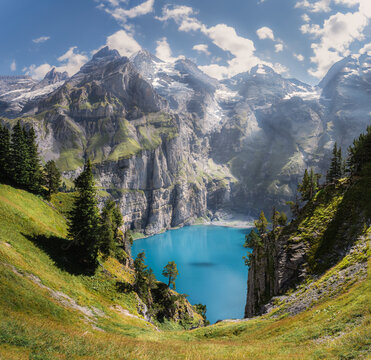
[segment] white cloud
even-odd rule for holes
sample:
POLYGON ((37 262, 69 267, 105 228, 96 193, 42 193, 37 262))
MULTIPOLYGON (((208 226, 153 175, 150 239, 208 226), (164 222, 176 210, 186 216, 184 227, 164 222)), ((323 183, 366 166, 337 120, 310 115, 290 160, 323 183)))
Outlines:
POLYGON ((259 28, 256 32, 260 40, 261 39, 270 39, 274 41, 274 36, 273 32, 270 28, 266 27, 259 28))
POLYGON ((210 55, 210 51, 208 49, 208 45, 206 44, 198 44, 194 46, 193 45, 193 50, 194 50, 200 53, 203 53, 209 56, 210 55))
POLYGON ((42 43, 50 39, 50 36, 42 36, 38 38, 31 40, 35 43, 42 43))
POLYGON ((362 40, 364 37, 363 31, 368 23, 368 19, 361 12, 349 13, 344 14, 339 12, 325 20, 322 27, 316 24, 306 24, 301 27, 302 32, 312 35, 316 38, 319 38, 319 42, 310 44, 315 55, 310 58, 315 67, 308 70, 309 74, 318 78, 323 77, 330 67, 337 61, 350 54, 349 47, 356 40, 362 40))
POLYGON ((303 14, 302 16, 302 20, 307 23, 310 22, 311 19, 310 18, 307 14, 303 14))
MULTIPOLYGON (((58 72, 67 72, 69 76, 71 76, 78 72, 82 66, 88 61, 88 57, 86 55, 82 54, 77 51, 77 47, 71 47, 68 51, 57 59, 60 63, 60 65, 55 67, 58 72)), ((48 63, 44 63, 44 64, 37 66, 34 64, 23 70, 29 75, 35 79, 40 80, 54 67, 48 63)))
POLYGON ((295 8, 304 8, 311 12, 327 12, 331 11, 330 5, 331 1, 332 0, 322 0, 316 1, 313 3, 307 0, 301 0, 303 1, 299 1, 295 4, 295 8))
POLYGON ((46 63, 39 66, 34 65, 34 64, 26 68, 26 74, 37 80, 39 80, 43 79, 47 72, 49 72, 52 68, 52 66, 46 63))
POLYGON ((129 9, 125 9, 119 6, 121 1, 127 3, 127 1, 119 0, 105 0, 114 8, 105 7, 103 3, 100 4, 98 8, 102 9, 109 14, 116 20, 124 27, 128 30, 132 30, 132 25, 128 25, 127 22, 128 19, 134 18, 148 14, 154 11, 154 0, 148 0, 134 7, 129 9))
POLYGON ((371 55, 371 43, 369 43, 365 45, 360 49, 359 53, 361 54, 363 54, 367 53, 370 57, 371 55))
MULTIPOLYGON (((271 67, 281 72, 288 70, 279 64, 272 64, 261 59, 255 55, 255 47, 252 40, 239 36, 234 28, 224 24, 218 24, 209 28, 194 17, 197 13, 193 8, 186 6, 167 6, 162 9, 162 17, 155 17, 160 21, 165 21, 174 20, 178 26, 178 30, 187 32, 194 31, 199 31, 209 38, 216 46, 233 56, 227 61, 227 65, 220 65, 216 63, 221 60, 216 58, 212 59, 213 63, 199 68, 209 75, 215 78, 220 79, 233 76, 239 73, 250 70, 254 66, 260 63, 271 67)), ((267 36, 274 39, 274 35, 267 32, 267 36)), ((161 43, 159 45, 166 45, 161 43)))
POLYGON ((156 42, 157 46, 155 55, 160 59, 168 62, 172 62, 176 60, 178 58, 175 58, 172 56, 172 52, 169 44, 166 37, 164 37, 162 38, 156 42))
POLYGON ((304 61, 305 58, 304 57, 302 54, 297 54, 295 53, 293 54, 296 59, 301 62, 304 61))
POLYGON ((13 60, 10 66, 10 70, 12 71, 16 71, 17 65, 16 66, 16 62, 17 61, 13 60))
POLYGON ((179 26, 178 30, 181 31, 187 32, 201 30, 201 31, 206 29, 206 26, 200 22, 193 16, 197 14, 192 7, 185 6, 165 6, 162 10, 162 17, 155 17, 157 20, 165 22, 169 20, 174 20, 179 26))
POLYGON ((283 51, 283 44, 281 43, 277 44, 275 44, 275 52, 277 53, 283 51))
POLYGON ((107 38, 106 45, 110 47, 108 48, 115 49, 119 52, 121 56, 129 56, 138 51, 142 48, 141 47, 134 38, 125 31, 124 30, 120 30, 108 37, 107 38))

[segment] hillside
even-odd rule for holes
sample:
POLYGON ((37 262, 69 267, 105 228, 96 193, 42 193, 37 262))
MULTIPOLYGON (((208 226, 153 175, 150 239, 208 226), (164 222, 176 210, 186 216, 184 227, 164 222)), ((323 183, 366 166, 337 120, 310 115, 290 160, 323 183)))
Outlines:
MULTIPOLYGON (((51 206, 35 195, 0 184, 0 333, 0 359, 7 359, 160 359, 240 359, 244 358, 265 359, 314 358, 339 359, 366 358, 369 350, 370 316, 369 310, 370 278, 370 266, 367 274, 338 285, 336 292, 311 304, 305 312, 292 316, 282 307, 273 313, 248 320, 224 321, 215 325, 190 331, 181 330, 175 323, 169 323, 159 331, 151 324, 145 321, 138 315, 135 294, 116 291, 116 282, 131 282, 133 275, 129 268, 123 267, 112 259, 108 259, 93 277, 72 274, 64 266, 65 262, 61 256, 66 234, 66 221, 60 210, 65 211, 70 202, 69 195, 58 194, 51 206)), ((347 255, 342 261, 326 272, 317 282, 338 272, 350 259, 352 263, 363 263, 369 255, 362 250, 362 256, 347 255)))

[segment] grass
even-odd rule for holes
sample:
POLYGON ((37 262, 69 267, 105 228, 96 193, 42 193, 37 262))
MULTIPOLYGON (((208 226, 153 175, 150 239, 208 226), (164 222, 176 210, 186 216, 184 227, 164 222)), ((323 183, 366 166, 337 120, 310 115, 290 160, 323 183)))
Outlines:
POLYGON ((151 360, 162 359, 363 359, 370 357, 370 259, 367 279, 356 283, 343 290, 341 295, 327 300, 307 311, 293 317, 283 316, 277 319, 266 316, 255 318, 248 321, 225 322, 191 331, 182 331, 170 324, 165 324, 166 331, 156 331, 153 326, 140 319, 122 315, 114 306, 118 305, 137 315, 135 301, 132 294, 127 294, 117 291, 117 282, 133 282, 133 273, 112 259, 107 260, 94 276, 73 275, 62 267, 55 259, 55 251, 62 251, 59 247, 66 235, 66 221, 60 212, 65 212, 70 204, 70 194, 57 194, 52 197, 52 206, 35 195, 0 184, 0 359, 144 359, 151 360), (75 300, 78 305, 102 312, 104 316, 95 316, 88 321, 80 311, 64 305, 51 295, 53 290, 62 292, 75 300), (39 278, 43 287, 30 279, 29 273, 39 278), (43 245, 36 241, 37 237, 51 240, 43 245))

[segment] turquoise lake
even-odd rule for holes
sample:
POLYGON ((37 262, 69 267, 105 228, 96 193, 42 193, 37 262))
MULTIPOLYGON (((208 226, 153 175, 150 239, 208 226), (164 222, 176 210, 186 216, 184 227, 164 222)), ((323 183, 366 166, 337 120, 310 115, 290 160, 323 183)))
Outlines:
POLYGON ((212 324, 218 320, 237 318, 243 318, 246 298, 248 268, 246 267, 242 258, 248 251, 243 247, 245 236, 252 229, 242 229, 214 226, 201 226, 190 226, 170 231, 147 238, 134 241, 132 248, 133 259, 140 252, 145 251, 146 257, 146 265, 153 269, 157 279, 166 283, 167 279, 162 276, 162 270, 169 261, 175 261, 179 272, 176 282, 176 290, 180 293, 189 295, 188 299, 191 304, 203 303, 207 305, 207 318, 212 324))

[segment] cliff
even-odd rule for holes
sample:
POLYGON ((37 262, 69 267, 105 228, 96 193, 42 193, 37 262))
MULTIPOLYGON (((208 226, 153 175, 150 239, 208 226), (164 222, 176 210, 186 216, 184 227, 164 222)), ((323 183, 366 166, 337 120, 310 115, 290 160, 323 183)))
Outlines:
POLYGON ((300 212, 299 216, 288 225, 271 232, 262 236, 260 245, 254 248, 251 256, 248 280, 248 288, 245 317, 252 317, 276 309, 278 304, 285 304, 279 311, 293 314, 302 311, 327 297, 339 292, 350 283, 365 276, 367 267, 366 263, 370 239, 371 211, 371 190, 369 185, 371 181, 371 166, 364 167, 362 174, 348 178, 344 178, 321 189, 312 200, 308 202, 300 212))

